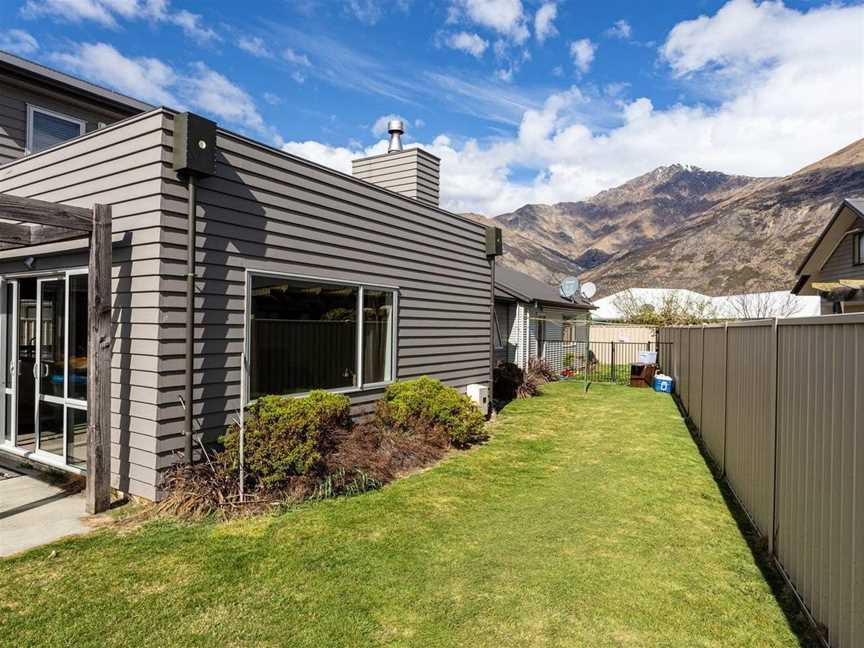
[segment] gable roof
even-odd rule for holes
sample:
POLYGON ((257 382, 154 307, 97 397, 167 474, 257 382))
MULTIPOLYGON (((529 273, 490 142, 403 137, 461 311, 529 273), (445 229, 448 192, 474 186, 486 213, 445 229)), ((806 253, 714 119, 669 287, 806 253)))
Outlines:
POLYGON ((832 217, 796 271, 797 281, 791 292, 798 294, 806 285, 811 276, 819 272, 856 220, 864 220, 864 199, 858 198, 845 198, 835 211, 832 217))
POLYGON ((592 303, 581 296, 573 300, 566 299, 561 296, 558 288, 542 282, 526 274, 511 269, 496 263, 495 274, 495 298, 508 299, 530 303, 534 302, 558 307, 582 310, 596 308, 592 303))
POLYGON ((97 85, 22 58, 4 51, 0 50, 0 70, 16 75, 47 82, 53 85, 61 84, 68 92, 86 97, 91 100, 95 99, 102 103, 132 114, 152 110, 155 106, 97 85))

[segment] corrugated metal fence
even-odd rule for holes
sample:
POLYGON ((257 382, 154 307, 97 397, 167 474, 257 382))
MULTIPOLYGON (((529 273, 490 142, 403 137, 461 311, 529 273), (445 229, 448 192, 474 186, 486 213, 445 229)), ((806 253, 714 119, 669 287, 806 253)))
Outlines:
POLYGON ((824 627, 829 643, 836 648, 864 647, 864 315, 855 315, 751 321, 699 327, 675 327, 661 330, 660 342, 672 342, 672 360, 663 368, 675 379, 675 391, 703 440, 707 450, 757 528, 768 540, 769 548, 814 619, 824 627))

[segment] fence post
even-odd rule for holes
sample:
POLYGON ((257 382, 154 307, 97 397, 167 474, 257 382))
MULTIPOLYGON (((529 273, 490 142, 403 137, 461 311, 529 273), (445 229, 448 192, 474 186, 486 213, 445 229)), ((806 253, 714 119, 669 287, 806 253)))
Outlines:
POLYGON ((610 360, 611 368, 611 382, 617 383, 617 370, 615 360, 615 343, 613 340, 611 343, 611 362, 610 360))
POLYGON ((770 370, 769 385, 770 393, 769 414, 769 435, 770 441, 769 445, 771 465, 770 479, 771 513, 769 527, 766 531, 768 536, 768 549, 770 554, 774 556, 776 533, 777 486, 777 456, 778 434, 777 419, 779 378, 778 373, 778 349, 779 337, 778 320, 775 316, 772 327, 772 337, 770 353, 770 370))

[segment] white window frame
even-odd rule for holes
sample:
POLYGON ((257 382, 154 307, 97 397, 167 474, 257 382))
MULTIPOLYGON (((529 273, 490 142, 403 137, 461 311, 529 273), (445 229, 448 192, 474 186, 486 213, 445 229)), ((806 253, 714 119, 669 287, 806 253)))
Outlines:
MULTIPOLYGON (((357 287, 358 314, 357 319, 357 354, 356 361, 357 385, 335 388, 315 388, 334 393, 351 394, 382 388, 397 381, 398 350, 399 288, 395 286, 292 273, 275 272, 266 270, 245 269, 244 320, 244 360, 241 364, 244 400, 248 406, 258 399, 251 399, 251 385, 248 376, 252 362, 251 353, 252 281, 254 277, 262 276, 335 286, 357 287), (393 295, 390 376, 384 380, 371 383, 363 383, 363 306, 365 289, 390 291, 393 295)), ((308 395, 312 390, 289 394, 274 394, 288 397, 300 398, 308 395)))
POLYGON ((86 130, 86 121, 66 114, 54 111, 32 104, 27 104, 27 117, 25 154, 30 155, 33 151, 33 141, 34 113, 40 113, 79 125, 79 136, 85 134, 86 130))

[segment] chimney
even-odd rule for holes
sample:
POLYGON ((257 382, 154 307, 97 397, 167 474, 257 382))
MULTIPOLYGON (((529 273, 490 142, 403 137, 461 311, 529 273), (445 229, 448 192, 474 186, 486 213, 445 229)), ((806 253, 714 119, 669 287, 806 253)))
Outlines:
POLYGON ((439 178, 440 160, 435 156, 419 148, 403 149, 401 137, 404 133, 404 126, 401 120, 395 119, 388 122, 388 131, 390 135, 388 153, 354 160, 352 162, 352 172, 355 177, 380 186, 435 207, 439 206, 439 178))

